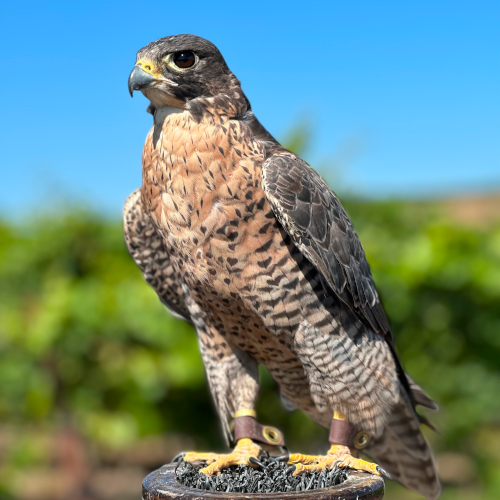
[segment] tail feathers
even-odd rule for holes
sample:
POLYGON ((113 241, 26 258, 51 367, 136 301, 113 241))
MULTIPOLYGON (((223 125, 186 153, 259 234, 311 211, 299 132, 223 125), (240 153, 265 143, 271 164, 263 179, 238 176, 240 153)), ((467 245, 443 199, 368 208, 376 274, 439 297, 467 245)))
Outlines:
POLYGON ((418 493, 431 500, 438 498, 441 488, 432 453, 420 430, 420 423, 417 415, 406 400, 402 397, 389 418, 387 426, 381 437, 374 438, 366 450, 367 454, 371 455, 379 465, 388 471, 392 477, 406 487, 418 493))
MULTIPOLYGON (((419 385, 415 383, 411 377, 406 374, 405 375, 407 379, 410 391, 410 398, 413 402, 413 406, 419 405, 425 407, 434 411, 438 411, 439 407, 437 403, 429 397, 419 385)), ((425 417, 419 414, 417 414, 419 421, 433 430, 436 431, 436 427, 425 417)))
POLYGON ((414 402, 417 404, 432 410, 434 411, 438 411, 439 407, 437 403, 429 397, 419 385, 415 383, 411 377, 406 374, 406 378, 407 378, 412 395, 414 402))

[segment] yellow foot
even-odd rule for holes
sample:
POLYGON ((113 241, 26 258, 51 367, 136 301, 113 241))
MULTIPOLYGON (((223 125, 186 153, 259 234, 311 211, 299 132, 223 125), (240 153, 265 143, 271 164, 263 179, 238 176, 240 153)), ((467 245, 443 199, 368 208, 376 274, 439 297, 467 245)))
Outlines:
POLYGON ((249 438, 239 439, 235 448, 232 453, 228 454, 205 453, 189 452, 184 456, 184 461, 188 462, 203 461, 208 465, 199 471, 209 476, 219 474, 222 470, 234 465, 241 465, 254 466, 259 463, 257 458, 262 451, 260 447, 249 438))
POLYGON ((331 469, 337 464, 338 467, 346 467, 357 470, 371 473, 375 475, 384 475, 389 478, 391 477, 385 470, 376 464, 368 462, 364 460, 353 457, 349 448, 345 446, 337 445, 332 445, 327 455, 323 456, 318 456, 295 454, 289 456, 288 464, 296 464, 296 469, 292 475, 298 475, 304 472, 312 472, 331 469))

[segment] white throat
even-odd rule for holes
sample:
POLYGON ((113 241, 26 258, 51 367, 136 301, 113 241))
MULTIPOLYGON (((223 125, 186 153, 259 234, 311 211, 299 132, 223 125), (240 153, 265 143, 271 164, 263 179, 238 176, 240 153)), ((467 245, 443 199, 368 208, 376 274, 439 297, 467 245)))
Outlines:
POLYGON ((175 114, 182 113, 186 110, 176 107, 170 106, 164 106, 155 110, 154 117, 154 124, 161 127, 165 119, 169 116, 175 114))

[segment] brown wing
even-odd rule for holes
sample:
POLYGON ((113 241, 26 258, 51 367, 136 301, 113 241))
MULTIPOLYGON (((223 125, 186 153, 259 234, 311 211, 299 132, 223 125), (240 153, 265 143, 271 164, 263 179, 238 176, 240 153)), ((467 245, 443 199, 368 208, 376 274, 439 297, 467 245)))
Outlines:
POLYGON ((362 246, 349 218, 337 197, 320 176, 304 161, 292 153, 281 152, 272 156, 265 161, 262 174, 264 190, 276 216, 299 249, 320 271, 331 289, 350 307, 366 320, 375 332, 383 335, 392 342, 392 336, 388 322, 380 302, 362 246))
POLYGON ((173 315, 191 323, 190 315, 180 285, 177 280, 167 252, 150 219, 149 215, 143 211, 141 201, 140 190, 136 190, 127 198, 124 208, 124 232, 126 244, 130 254, 143 273, 146 281, 155 291, 163 303, 173 315))

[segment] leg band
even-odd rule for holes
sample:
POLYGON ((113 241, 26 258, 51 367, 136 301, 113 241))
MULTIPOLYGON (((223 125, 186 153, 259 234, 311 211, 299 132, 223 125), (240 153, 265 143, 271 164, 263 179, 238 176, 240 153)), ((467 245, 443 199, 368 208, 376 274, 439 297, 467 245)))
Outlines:
POLYGON ((249 438, 257 442, 273 446, 283 446, 285 445, 283 433, 279 429, 269 426, 264 426, 258 423, 254 417, 250 416, 237 416, 234 420, 234 437, 235 441, 245 438, 249 438))
POLYGON ((350 448, 354 448, 359 450, 365 448, 368 444, 372 436, 367 431, 361 430, 350 424, 346 420, 336 419, 332 419, 329 440, 332 444, 336 444, 346 446, 350 448))

